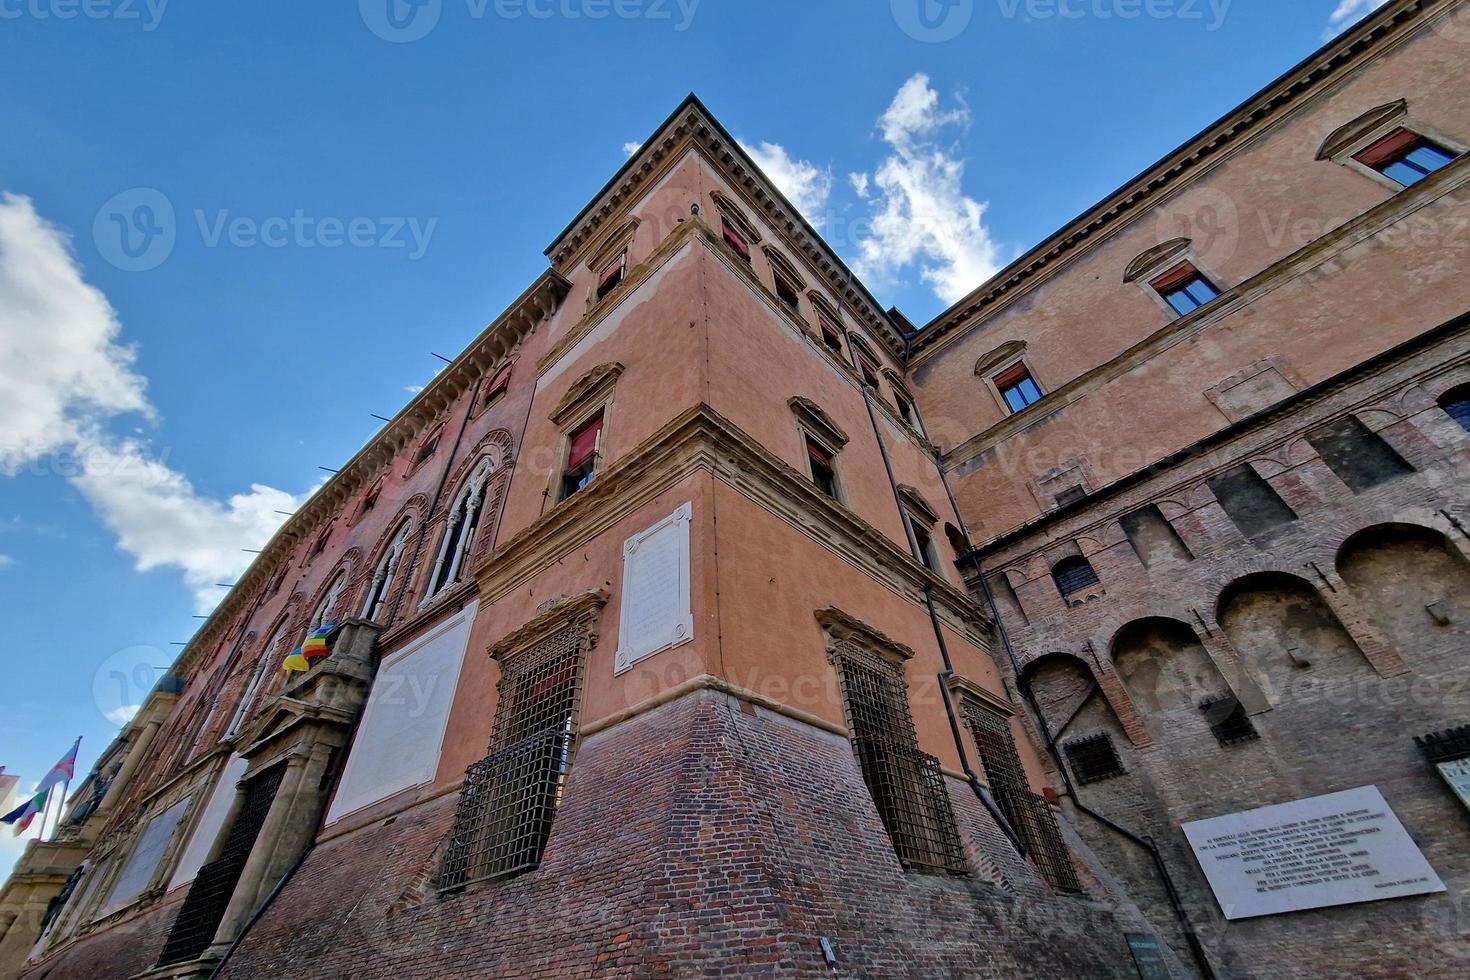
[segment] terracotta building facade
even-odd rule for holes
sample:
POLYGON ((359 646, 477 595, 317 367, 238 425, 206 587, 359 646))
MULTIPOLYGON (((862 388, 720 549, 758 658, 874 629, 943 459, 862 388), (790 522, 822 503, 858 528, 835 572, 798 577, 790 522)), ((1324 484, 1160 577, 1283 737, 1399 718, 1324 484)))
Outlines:
POLYGON ((83 784, 55 841, 31 846, 0 900, 0 975, 33 977, 758 975, 1090 977, 1463 976, 1470 959, 1465 929, 1467 802, 1455 792, 1470 751, 1465 656, 1470 617, 1470 326, 1464 230, 1470 218, 1470 103, 1463 98, 1470 13, 1460 0, 1395 0, 921 329, 879 304, 694 97, 682 104, 546 250, 550 267, 281 529, 83 784), (1439 887, 1239 916, 1185 827, 1351 791, 1372 791, 1439 887))

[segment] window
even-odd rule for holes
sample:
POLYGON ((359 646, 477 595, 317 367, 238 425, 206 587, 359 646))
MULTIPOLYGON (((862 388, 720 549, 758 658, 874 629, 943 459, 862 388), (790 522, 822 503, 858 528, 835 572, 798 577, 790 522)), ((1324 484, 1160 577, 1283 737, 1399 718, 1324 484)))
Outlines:
POLYGON ((887 372, 894 399, 894 403, 900 417, 914 432, 922 434, 922 427, 915 401, 899 383, 896 376, 893 372, 887 372))
POLYGON ((320 534, 314 543, 308 556, 308 562, 324 552, 330 539, 331 530, 330 526, 320 534))
POLYGON ((847 721, 861 774, 899 859, 907 870, 958 873, 967 871, 957 825, 938 760, 920 750, 908 700, 903 666, 845 639, 834 646, 830 656, 837 672, 847 721))
POLYGON ((601 301, 625 280, 627 267, 627 254, 626 250, 621 253, 604 268, 600 274, 596 292, 596 301, 601 301))
POLYGON ((919 560, 932 571, 939 572, 939 561, 935 551, 931 530, 911 518, 910 524, 915 540, 919 560))
POLYGON ((1016 748, 1009 718, 967 696, 963 702, 965 719, 973 737, 995 801, 1036 867, 1053 887, 1070 892, 1080 891, 1074 867, 1054 814, 1046 800, 1032 792, 1016 748))
POLYGON ((508 391, 512 370, 512 365, 506 364, 495 374, 487 385, 481 403, 480 410, 483 411, 500 400, 508 391))
POLYGON ((835 327, 824 317, 819 317, 818 321, 824 345, 835 353, 840 355, 842 351, 842 341, 840 331, 835 327))
POLYGON ((380 497, 384 481, 380 479, 372 487, 364 498, 358 513, 359 519, 374 509, 380 497))
POLYGON ((428 460, 436 453, 443 431, 442 425, 434 430, 432 434, 423 441, 415 455, 411 469, 416 469, 428 460))
POLYGON ((567 458, 561 480, 560 496, 563 500, 575 494, 588 485, 594 477, 599 454, 601 435, 604 420, 603 413, 599 411, 595 416, 583 423, 571 434, 568 445, 567 458))
POLYGON ((1017 413, 1041 400, 1043 393, 1023 362, 1016 365, 993 379, 996 388, 1012 414, 1017 413))
POLYGON ((876 391, 880 388, 879 374, 876 368, 870 361, 863 357, 859 357, 859 361, 860 369, 864 384, 868 387, 876 391))
POLYGON ((412 533, 412 522, 405 520, 374 572, 361 614, 364 619, 377 623, 385 622, 381 617, 389 611, 388 605, 398 569, 412 533))
POLYGON ((1454 161, 1459 155, 1408 129, 1400 128, 1354 155, 1353 159, 1405 187, 1410 187, 1454 161))
POLYGON ((477 465, 461 491, 447 517, 446 529, 424 604, 450 586, 460 581, 464 567, 481 525, 487 483, 496 470, 493 460, 487 458, 477 465))
POLYGON ((813 482, 821 492, 834 499, 839 499, 838 488, 835 466, 835 454, 825 448, 813 438, 808 436, 805 441, 807 451, 810 474, 813 482))
POLYGON ((1109 733, 1101 733, 1073 740, 1065 744, 1063 748, 1075 778, 1079 784, 1093 783, 1125 775, 1125 771, 1109 733))
POLYGON ((1356 494, 1402 475, 1412 473, 1413 469, 1391 446, 1354 416, 1348 416, 1309 431, 1305 438, 1335 475, 1356 494))
POLYGON ((1068 598, 1100 584, 1100 579, 1092 566, 1083 556, 1072 556, 1061 561, 1053 568, 1052 575, 1059 592, 1063 598, 1068 598))
POLYGON ((1207 480, 1207 484, 1232 522, 1248 538, 1254 538, 1298 520, 1297 515, 1265 480, 1248 464, 1243 464, 1207 480))
POLYGON ((914 557, 932 571, 942 575, 940 557, 934 541, 933 529, 939 520, 938 515, 914 486, 901 485, 897 488, 904 522, 913 537, 913 544, 916 550, 914 557))
POLYGON ((1086 486, 1075 485, 1062 490, 1054 496, 1054 501, 1057 507, 1063 507, 1080 502, 1086 498, 1088 492, 1086 486))
POLYGON ((326 593, 311 616, 307 631, 308 635, 324 625, 330 625, 334 623, 333 617, 337 610, 337 606, 341 597, 347 586, 348 578, 346 571, 342 571, 334 578, 326 593))
POLYGON ((273 668, 279 668, 278 657, 285 643, 288 626, 283 622, 262 653, 259 663, 244 691, 228 726, 222 738, 228 739, 237 734, 242 726, 249 720, 255 699, 265 678, 273 668))
POLYGON ((1211 728, 1212 733, 1223 747, 1256 740, 1260 737, 1244 707, 1234 696, 1225 695, 1204 700, 1199 706, 1211 728))
POLYGON ((574 754, 587 651, 607 593, 586 593, 510 635, 491 650, 502 671, 488 757, 468 768, 437 883, 441 891, 456 891, 472 883, 530 872, 540 864, 574 754))
POLYGON ((750 244, 745 236, 727 219, 723 220, 723 239, 748 264, 751 260, 750 244))
POLYGON ((780 271, 774 273, 775 292, 779 300, 792 311, 799 311, 800 297, 797 287, 788 280, 780 271))
POLYGON ((1178 265, 1149 284, 1180 316, 1185 316, 1206 305, 1219 297, 1220 291, 1189 262, 1178 265))
POLYGON ((1441 396, 1438 402, 1440 408, 1463 428, 1470 432, 1470 384, 1453 389, 1441 396))

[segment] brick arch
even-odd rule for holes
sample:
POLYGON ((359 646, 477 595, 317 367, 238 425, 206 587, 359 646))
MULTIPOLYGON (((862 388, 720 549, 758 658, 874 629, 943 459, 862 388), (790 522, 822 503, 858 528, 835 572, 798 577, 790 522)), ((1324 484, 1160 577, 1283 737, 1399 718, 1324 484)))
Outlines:
POLYGON ((1227 584, 1216 601, 1215 618, 1234 649, 1239 652, 1242 669, 1263 691, 1278 691, 1278 699, 1289 696, 1290 690, 1307 671, 1339 673, 1366 672, 1372 663, 1361 642, 1317 586, 1302 576, 1279 570, 1248 573, 1227 584))
POLYGON ((1067 652, 1053 652, 1039 656, 1025 665, 1022 675, 1043 715, 1052 737, 1060 740, 1073 720, 1081 715, 1094 694, 1100 693, 1113 722, 1130 742, 1139 748, 1150 744, 1145 727, 1135 705, 1115 674, 1097 669, 1085 658, 1067 652))
POLYGON ((313 594, 310 600, 298 608, 295 628, 302 631, 308 624, 308 618, 323 600, 339 577, 346 576, 343 591, 339 598, 337 611, 340 613, 343 608, 352 608, 357 598, 356 594, 361 583, 357 576, 362 557, 362 548, 354 547, 343 554, 313 594))
POLYGON ((1150 731, 1170 737, 1193 735, 1208 728, 1197 706, 1206 699, 1234 693, 1196 628, 1184 620, 1165 616, 1146 616, 1127 623, 1114 635, 1109 646, 1111 662, 1125 689, 1147 718, 1150 731))

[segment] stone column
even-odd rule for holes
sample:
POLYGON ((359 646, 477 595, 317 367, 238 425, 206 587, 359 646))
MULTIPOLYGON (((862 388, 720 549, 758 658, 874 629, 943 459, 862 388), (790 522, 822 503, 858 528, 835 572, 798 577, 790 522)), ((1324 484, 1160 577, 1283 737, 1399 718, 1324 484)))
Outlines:
POLYGON ((162 719, 156 718, 147 722, 133 747, 129 752, 122 767, 88 822, 92 826, 100 829, 104 821, 102 819, 114 808, 162 726, 162 719))

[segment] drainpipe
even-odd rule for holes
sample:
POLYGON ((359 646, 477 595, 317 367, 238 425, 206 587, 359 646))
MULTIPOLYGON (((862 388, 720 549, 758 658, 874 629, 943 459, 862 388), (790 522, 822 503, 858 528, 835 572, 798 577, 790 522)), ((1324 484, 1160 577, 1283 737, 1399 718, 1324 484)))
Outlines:
POLYGON ((1061 775, 1066 791, 1079 811, 1147 852, 1152 860, 1195 962, 1205 980, 1215 980, 1216 975, 1203 944, 1189 919, 1181 898, 1158 845, 1151 836, 1134 833, 1087 806, 1080 797, 1068 771, 1047 720, 1040 707, 1030 683, 1023 672, 1009 633, 982 567, 941 461, 936 450, 936 464, 966 549, 963 558, 967 558, 979 583, 986 603, 990 609, 1015 676, 1019 690, 1037 721, 1048 751, 1061 775))
MULTIPOLYGON (((924 585, 924 596, 928 613, 944 666, 937 678, 949 726, 968 785, 1020 856, 1027 857, 1026 846, 979 779, 972 767, 948 683, 955 675, 951 658, 934 601, 932 585, 926 581, 924 585)), ((907 517, 893 469, 891 459, 878 422, 877 415, 843 316, 846 293, 852 286, 852 274, 849 270, 847 288, 838 300, 838 327, 843 331, 874 436, 879 448, 894 501, 912 555, 922 555, 907 517)))

